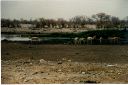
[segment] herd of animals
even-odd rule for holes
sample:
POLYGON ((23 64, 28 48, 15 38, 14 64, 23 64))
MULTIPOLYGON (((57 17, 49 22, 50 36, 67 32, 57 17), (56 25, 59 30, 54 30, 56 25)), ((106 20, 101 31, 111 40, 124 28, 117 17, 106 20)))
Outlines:
POLYGON ((81 38, 77 38, 79 37, 74 38, 74 42, 75 46, 77 44, 97 44, 95 43, 101 44, 108 43, 115 44, 119 44, 120 43, 119 40, 120 42, 120 37, 109 37, 106 39, 105 39, 102 37, 97 38, 96 36, 92 36, 94 37, 81 38))
MULTIPOLYGON (((87 38, 82 37, 80 38, 81 37, 76 37, 71 40, 74 42, 71 42, 75 45, 88 44, 97 44, 95 43, 102 44, 108 43, 111 44, 119 44, 120 42, 120 37, 108 37, 107 39, 102 37, 97 38, 96 34, 95 36, 91 37, 87 37, 87 38)), ((38 41, 41 40, 37 37, 32 37, 31 40, 34 41, 38 41)))

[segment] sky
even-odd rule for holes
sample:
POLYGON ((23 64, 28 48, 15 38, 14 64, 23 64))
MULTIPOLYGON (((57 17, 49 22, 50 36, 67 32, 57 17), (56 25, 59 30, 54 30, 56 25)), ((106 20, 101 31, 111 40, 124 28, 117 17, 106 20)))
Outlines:
POLYGON ((79 15, 90 16, 98 13, 103 12, 107 14, 119 17, 121 19, 126 18, 124 17, 128 16, 128 0, 2 0, 1 3, 1 16, 2 18, 17 19, 22 19, 20 18, 27 19, 34 19, 43 17, 46 18, 50 18, 54 19, 61 18, 67 19, 67 20, 75 16, 79 15))

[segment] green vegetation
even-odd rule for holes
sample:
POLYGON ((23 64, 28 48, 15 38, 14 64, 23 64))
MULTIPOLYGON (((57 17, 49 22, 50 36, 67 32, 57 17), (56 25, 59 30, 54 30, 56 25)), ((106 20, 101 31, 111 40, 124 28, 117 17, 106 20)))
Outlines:
MULTIPOLYGON (((89 36, 95 36, 95 34, 97 38, 98 36, 98 38, 102 36, 103 38, 112 37, 119 37, 123 38, 124 36, 124 31, 122 30, 92 30, 94 31, 90 31, 75 33, 21 33, 23 34, 19 33, 21 34, 17 33, 18 34, 24 37, 67 37, 71 38, 78 37, 85 37, 85 38, 89 36)), ((6 34, 17 34, 15 33, 3 33, 6 34)))
POLYGON ((95 36, 96 34, 96 37, 101 37, 101 36, 105 38, 110 37, 122 37, 123 39, 124 35, 124 31, 118 30, 98 30, 94 31, 89 31, 81 33, 81 35, 86 37, 89 36, 95 36))

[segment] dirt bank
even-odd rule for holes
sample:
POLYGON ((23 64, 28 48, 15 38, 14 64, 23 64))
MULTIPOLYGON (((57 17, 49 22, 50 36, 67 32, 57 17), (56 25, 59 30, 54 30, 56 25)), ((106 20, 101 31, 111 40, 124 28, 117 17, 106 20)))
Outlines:
POLYGON ((1 45, 2 50, 1 55, 2 60, 1 62, 2 64, 1 69, 2 67, 1 74, 1 80, 3 84, 46 84, 66 84, 91 83, 128 83, 128 77, 127 79, 128 73, 128 46, 126 45, 121 45, 123 46, 117 45, 113 45, 115 46, 109 45, 58 45, 34 45, 28 44, 12 43, 8 43, 2 42, 2 47, 1 45))
POLYGON ((71 59, 73 61, 82 62, 86 62, 103 63, 128 63, 128 45, 76 45, 78 46, 74 45, 33 45, 29 44, 11 43, 3 43, 2 41, 2 47, 1 45, 2 50, 1 55, 2 53, 2 60, 8 60, 25 59, 32 59, 36 60, 38 59, 42 59, 42 58, 46 60, 55 61, 64 58, 71 59))
POLYGON ((43 63, 45 62, 40 63, 39 60, 24 60, 20 59, 22 60, 14 60, 16 61, 10 60, 6 61, 2 61, 2 77, 1 77, 3 85, 4 84, 42 84, 51 84, 49 83, 56 84, 69 84, 94 83, 128 83, 128 77, 127 79, 128 73, 128 64, 118 64, 94 63, 84 63, 67 61, 66 60, 61 63, 50 61, 43 63))

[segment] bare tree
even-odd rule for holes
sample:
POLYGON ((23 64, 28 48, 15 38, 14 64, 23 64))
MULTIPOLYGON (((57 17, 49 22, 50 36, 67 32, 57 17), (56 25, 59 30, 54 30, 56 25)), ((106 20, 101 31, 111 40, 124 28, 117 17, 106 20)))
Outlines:
POLYGON ((45 28, 43 27, 47 28, 45 27, 53 28, 57 27, 62 28, 68 28, 66 27, 70 28, 68 27, 73 28, 81 28, 85 27, 86 24, 96 24, 97 26, 97 28, 101 28, 103 29, 108 28, 106 29, 117 28, 127 28, 128 26, 128 16, 127 16, 122 20, 121 21, 118 17, 107 15, 109 14, 103 13, 97 13, 99 14, 95 14, 90 17, 84 16, 76 16, 70 19, 69 20, 69 21, 62 19, 64 18, 59 18, 58 20, 52 19, 47 19, 41 18, 33 20, 29 19, 31 20, 20 19, 20 20, 13 19, 15 20, 5 19, 2 18, 1 21, 1 25, 2 27, 6 27, 11 28, 20 27, 20 24, 30 24, 35 25, 35 28, 45 28))
POLYGON ((60 28, 64 28, 66 23, 68 22, 62 18, 59 18, 57 21, 58 24, 60 28))
POLYGON ((110 23, 110 15, 108 15, 104 13, 99 13, 91 16, 93 17, 91 18, 94 18, 96 22, 98 28, 103 28, 103 30, 106 26, 106 23, 107 25, 109 21, 110 23))
POLYGON ((112 27, 120 28, 120 21, 118 17, 112 16, 111 19, 112 27))
POLYGON ((72 18, 71 17, 70 21, 75 28, 82 27, 86 24, 87 21, 87 17, 83 16, 76 16, 72 18))

